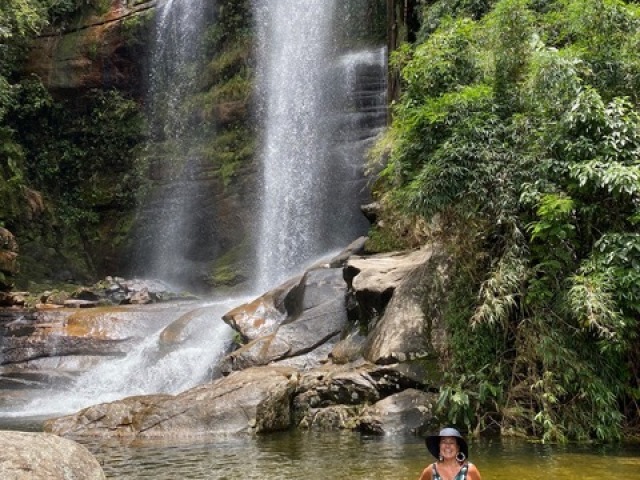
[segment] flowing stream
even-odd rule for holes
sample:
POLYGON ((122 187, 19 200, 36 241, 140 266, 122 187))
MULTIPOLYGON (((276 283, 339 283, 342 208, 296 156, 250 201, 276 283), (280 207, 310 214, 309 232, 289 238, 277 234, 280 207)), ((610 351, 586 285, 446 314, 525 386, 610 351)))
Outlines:
POLYGON ((0 402, 0 418, 46 418, 74 412, 91 405, 118 400, 128 396, 161 393, 176 394, 209 380, 218 373, 213 369, 222 355, 229 350, 232 340, 232 329, 221 320, 222 315, 232 308, 249 300, 244 297, 234 297, 218 301, 181 303, 155 306, 134 307, 137 311, 136 322, 142 325, 139 329, 135 344, 127 354, 121 357, 104 359, 75 378, 70 385, 53 385, 47 389, 34 391, 32 398, 14 405, 0 402), (168 332, 172 333, 170 339, 166 340, 168 332))

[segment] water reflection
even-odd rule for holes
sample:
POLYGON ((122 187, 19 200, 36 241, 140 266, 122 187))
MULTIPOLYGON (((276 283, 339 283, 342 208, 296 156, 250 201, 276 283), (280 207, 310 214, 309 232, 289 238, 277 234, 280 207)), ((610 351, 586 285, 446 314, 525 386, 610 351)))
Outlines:
MULTIPOLYGON (((421 440, 413 437, 377 438, 348 433, 286 433, 257 438, 228 437, 188 444, 136 442, 125 444, 113 441, 84 443, 99 459, 108 478, 129 479, 154 478, 158 480, 191 479, 282 479, 291 480, 313 478, 376 480, 400 480, 417 479, 421 470, 431 461, 421 440)), ((612 447, 565 447, 536 445, 520 441, 484 441, 471 444, 471 457, 481 470, 484 479, 513 479, 530 480, 543 478, 566 479, 639 478, 640 464, 640 446, 612 447)))

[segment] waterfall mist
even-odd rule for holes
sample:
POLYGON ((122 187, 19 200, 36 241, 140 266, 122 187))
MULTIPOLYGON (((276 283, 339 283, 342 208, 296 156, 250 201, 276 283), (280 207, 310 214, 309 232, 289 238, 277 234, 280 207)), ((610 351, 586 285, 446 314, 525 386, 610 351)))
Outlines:
POLYGON ((149 172, 152 182, 152 190, 147 196, 138 215, 137 242, 134 263, 135 274, 162 280, 178 288, 196 289, 206 273, 206 261, 215 254, 216 243, 209 198, 213 194, 203 172, 205 168, 200 151, 205 136, 210 135, 194 117, 190 101, 196 89, 197 79, 205 62, 203 51, 203 41, 206 25, 206 9, 211 7, 206 0, 169 0, 158 6, 155 34, 150 62, 147 101, 149 136, 145 156, 149 164, 149 172))

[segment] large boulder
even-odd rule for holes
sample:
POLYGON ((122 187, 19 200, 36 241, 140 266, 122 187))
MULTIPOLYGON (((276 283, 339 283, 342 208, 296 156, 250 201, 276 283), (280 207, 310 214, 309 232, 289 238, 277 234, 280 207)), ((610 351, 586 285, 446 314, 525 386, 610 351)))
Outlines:
POLYGON ((439 247, 433 245, 406 253, 381 254, 369 257, 355 257, 349 260, 345 276, 350 283, 355 296, 360 317, 369 321, 370 329, 364 348, 364 355, 367 360, 380 364, 404 362, 418 358, 438 358, 446 348, 446 332, 442 317, 442 307, 446 301, 447 286, 449 271, 449 260, 439 247))
POLYGON ((205 434, 265 433, 288 429, 291 423, 291 404, 297 381, 295 370, 283 367, 266 367, 244 370, 219 379, 212 383, 199 386, 175 396, 167 395, 154 395, 130 397, 119 401, 88 407, 73 415, 50 420, 45 423, 45 431, 67 436, 172 437, 205 434))
POLYGON ((288 283, 263 297, 258 301, 248 304, 243 312, 241 307, 224 316, 234 329, 238 329, 243 337, 258 337, 246 345, 233 352, 224 359, 223 371, 231 371, 298 358, 307 368, 316 366, 327 357, 331 350, 326 344, 334 345, 348 323, 346 307, 347 288, 341 268, 319 268, 308 272, 295 284, 288 283), (320 348, 324 348, 321 356, 313 353, 320 348), (315 360, 310 362, 309 355, 314 356, 315 360), (300 356, 307 356, 303 361, 300 356))
POLYGON ((45 357, 60 357, 81 355, 108 356, 123 356, 130 348, 130 340, 135 336, 144 335, 150 327, 148 323, 148 314, 132 308, 114 307, 89 310, 62 309, 56 310, 40 310, 33 312, 22 312, 0 317, 0 364, 18 364, 45 357))
POLYGON ((260 337, 274 333, 287 317, 289 309, 288 305, 298 297, 303 287, 302 282, 302 277, 295 277, 252 301, 246 304, 238 306, 227 313, 221 318, 239 333, 244 342, 250 342, 260 337))
MULTIPOLYGON (((357 429, 364 421, 361 416, 366 413, 369 418, 373 415, 367 408, 383 399, 408 389, 418 389, 426 387, 423 383, 409 376, 398 366, 381 366, 363 362, 348 365, 335 365, 329 364, 301 374, 293 402, 294 422, 297 427, 315 429, 357 429)), ((425 404, 423 409, 431 411, 431 405, 425 404)))
POLYGON ((425 392, 414 389, 407 389, 389 396, 377 402, 373 405, 365 407, 358 419, 356 429, 364 433, 382 435, 405 434, 409 433, 422 435, 427 431, 434 419, 434 412, 438 394, 425 392))
POLYGON ((71 440, 45 433, 34 433, 7 431, 0 431, 0 477, 4 480, 98 480, 106 478, 104 473, 97 459, 83 446, 71 440))

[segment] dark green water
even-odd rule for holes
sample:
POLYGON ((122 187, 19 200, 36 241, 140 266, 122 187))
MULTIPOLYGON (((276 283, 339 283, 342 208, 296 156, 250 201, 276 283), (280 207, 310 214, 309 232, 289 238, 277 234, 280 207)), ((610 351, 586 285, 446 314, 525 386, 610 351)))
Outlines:
MULTIPOLYGON (((414 437, 366 437, 353 433, 288 432, 255 438, 242 436, 203 440, 181 444, 174 441, 136 442, 100 441, 80 441, 98 458, 108 478, 127 480, 142 479, 170 480, 197 479, 237 480, 244 479, 267 479, 300 480, 304 479, 417 480, 422 469, 431 461, 421 440, 414 437)), ((640 445, 612 446, 547 446, 512 440, 482 441, 470 443, 471 460, 479 467, 484 480, 529 480, 545 478, 594 480, 611 479, 640 479, 640 445)), ((37 430, 24 424, 3 424, 2 428, 37 430)))

